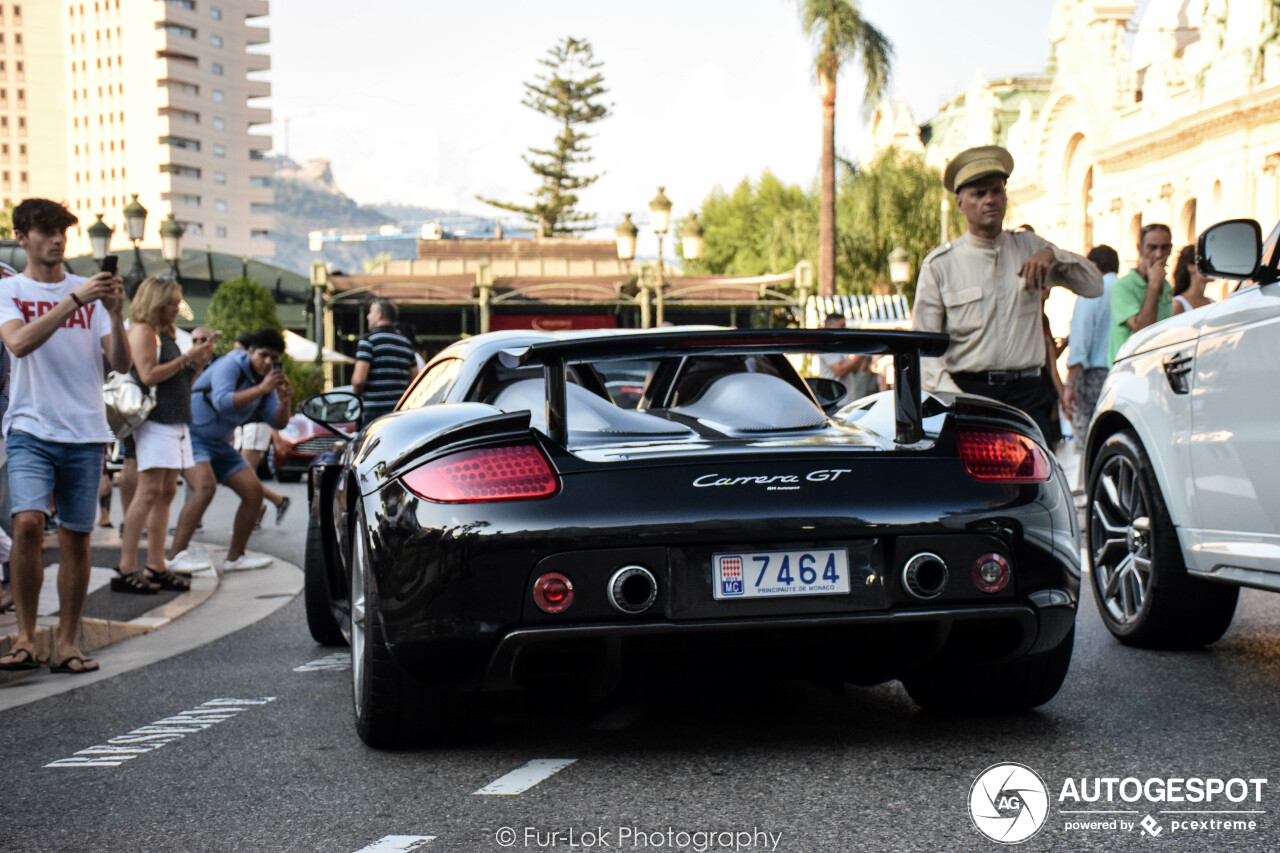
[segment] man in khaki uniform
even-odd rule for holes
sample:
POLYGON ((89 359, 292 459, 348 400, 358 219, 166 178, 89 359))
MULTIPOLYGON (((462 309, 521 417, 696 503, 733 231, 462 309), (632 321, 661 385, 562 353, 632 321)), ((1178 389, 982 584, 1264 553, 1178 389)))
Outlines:
POLYGON ((1082 296, 1099 296, 1103 290, 1102 278, 1095 266, 1082 256, 1062 250, 1030 231, 1009 231, 1002 229, 1007 206, 1006 181, 1014 166, 1010 153, 997 145, 965 149, 951 161, 944 174, 944 184, 968 222, 968 232, 932 252, 925 259, 918 278, 913 315, 914 330, 949 333, 952 344, 942 357, 922 359, 923 386, 929 390, 982 394, 1021 409, 1031 415, 1045 435, 1049 434, 1054 401, 1053 391, 1040 377, 1047 360, 1043 330, 1041 290, 1062 285, 1082 296))

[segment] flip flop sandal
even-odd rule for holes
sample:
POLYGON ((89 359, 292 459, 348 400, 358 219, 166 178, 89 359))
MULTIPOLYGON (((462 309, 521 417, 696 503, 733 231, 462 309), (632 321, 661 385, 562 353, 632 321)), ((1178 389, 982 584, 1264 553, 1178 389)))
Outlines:
POLYGON ((157 572, 153 570, 148 570, 150 575, 150 583, 158 585, 160 590, 182 592, 190 591, 191 585, 189 581, 179 577, 172 572, 168 570, 161 572, 157 572))
POLYGON ((117 576, 110 579, 110 587, 112 591, 125 593, 150 595, 156 594, 161 587, 153 585, 147 581, 140 570, 128 573, 122 573, 117 568, 117 576))
POLYGON ((49 669, 51 673, 74 674, 83 674, 98 671, 99 665, 94 659, 77 656, 72 656, 55 665, 51 663, 49 669), (79 666, 73 668, 72 664, 78 662, 79 666))
POLYGON ((26 649, 17 649, 4 656, 11 659, 7 661, 0 661, 0 671, 24 671, 37 669, 41 665, 30 651, 26 649))

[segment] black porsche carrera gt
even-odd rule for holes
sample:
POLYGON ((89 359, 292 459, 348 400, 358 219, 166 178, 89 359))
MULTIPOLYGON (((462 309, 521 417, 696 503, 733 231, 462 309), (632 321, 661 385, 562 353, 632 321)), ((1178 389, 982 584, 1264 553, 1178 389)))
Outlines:
MULTIPOLYGON (((918 705, 937 710, 1011 710, 1038 706, 1055 696, 1070 665, 1080 573, 1075 512, 1061 471, 1026 414, 982 397, 921 394, 919 358, 943 353, 946 336, 907 332, 675 329, 640 332, 499 332, 462 340, 437 355, 390 413, 311 467, 305 596, 310 630, 319 643, 351 645, 356 727, 364 741, 378 748, 449 739, 478 697, 558 682, 607 690, 632 671, 698 666, 835 678, 863 685, 899 678, 918 705), (822 352, 890 354, 894 361, 894 387, 829 415, 786 356, 822 352), (647 366, 640 398, 616 404, 600 367, 633 360, 647 366)), ((357 397, 329 393, 305 401, 302 411, 319 422, 358 421, 357 397)))

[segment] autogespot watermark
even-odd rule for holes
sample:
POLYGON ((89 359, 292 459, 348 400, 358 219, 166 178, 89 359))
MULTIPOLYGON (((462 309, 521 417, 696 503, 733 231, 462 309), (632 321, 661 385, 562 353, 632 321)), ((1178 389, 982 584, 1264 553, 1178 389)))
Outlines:
POLYGON ((1132 832, 1151 839, 1189 833, 1257 832, 1267 812, 1262 803, 1269 779, 1253 776, 1122 777, 1118 776, 1067 777, 1051 789, 1037 772, 1018 763, 1001 763, 985 769, 970 787, 968 806, 975 827, 990 840, 1012 845, 1028 840, 1050 823, 1051 790, 1056 791, 1058 822, 1063 832, 1132 832))
POLYGON ((502 848, 605 850, 678 850, 699 853, 721 850, 745 851, 754 849, 776 851, 783 834, 754 827, 748 830, 686 830, 673 828, 649 829, 636 826, 598 826, 589 828, 502 827, 495 831, 494 840, 502 848))

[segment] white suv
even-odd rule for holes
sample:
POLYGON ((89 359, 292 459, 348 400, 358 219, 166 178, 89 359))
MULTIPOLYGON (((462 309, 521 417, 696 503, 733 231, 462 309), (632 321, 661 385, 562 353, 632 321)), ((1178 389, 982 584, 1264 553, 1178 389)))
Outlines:
POLYGON ((1252 220, 1232 220, 1209 227, 1198 239, 1199 267, 1208 276, 1246 282, 1222 301, 1172 317, 1134 334, 1120 350, 1102 391, 1084 449, 1088 504, 1086 539, 1095 599, 1105 624, 1122 643, 1155 648, 1192 648, 1215 642, 1231 624, 1240 585, 1280 592, 1280 277, 1277 227, 1263 245, 1260 226, 1252 220))

